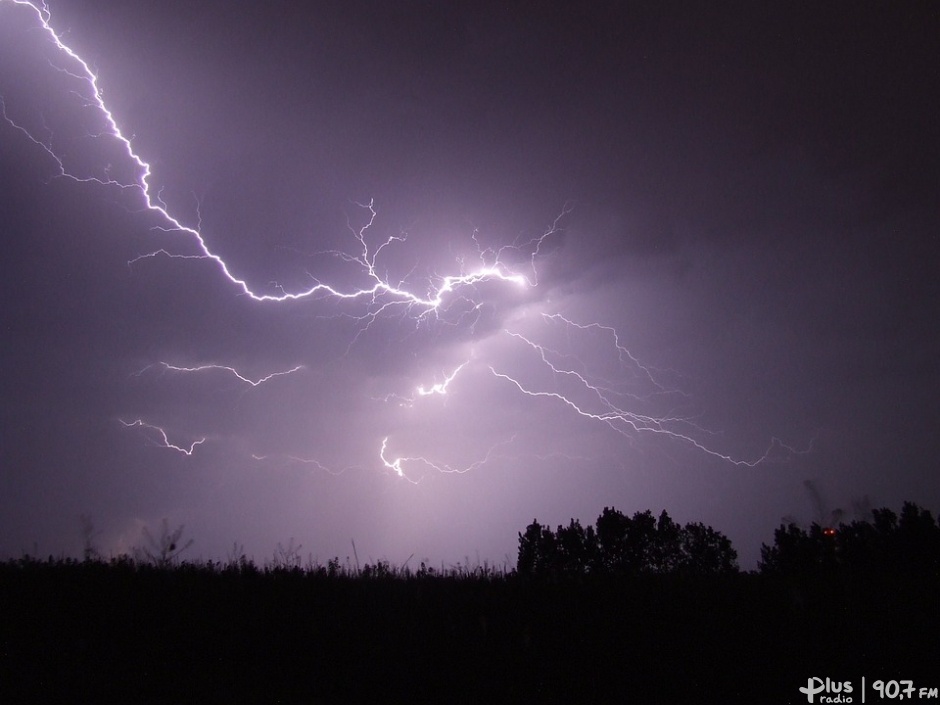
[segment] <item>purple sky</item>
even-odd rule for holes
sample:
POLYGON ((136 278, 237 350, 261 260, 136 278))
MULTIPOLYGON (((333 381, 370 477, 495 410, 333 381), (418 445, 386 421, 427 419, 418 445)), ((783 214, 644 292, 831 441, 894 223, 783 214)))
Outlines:
POLYGON ((864 500, 894 507, 906 498, 940 510, 940 335, 940 122, 940 11, 933 3, 800 5, 729 4, 693 10, 606 2, 549 10, 546 4, 391 2, 264 3, 264 10, 230 3, 70 1, 50 4, 52 29, 97 73, 104 103, 152 173, 150 192, 257 296, 301 292, 320 282, 345 295, 381 284, 380 296, 341 299, 325 291, 293 301, 255 301, 198 248, 195 237, 148 208, 142 191, 88 180, 136 183, 141 173, 111 133, 80 65, 55 47, 31 7, 0 0, 0 92, 8 121, 0 121, 0 221, 3 225, 0 451, 0 554, 80 552, 80 514, 92 517, 105 554, 130 549, 165 516, 195 540, 190 557, 224 557, 236 542, 261 561, 292 538, 316 559, 351 555, 354 539, 361 559, 515 562, 516 533, 532 520, 593 522, 604 506, 668 512, 679 521, 703 521, 730 535, 748 569, 784 515, 808 524, 825 511, 864 500), (486 266, 488 277, 433 297, 449 276, 469 276, 486 266), (181 371, 203 365, 230 366, 248 381, 303 366, 255 386, 227 370, 181 371), (446 383, 446 394, 418 394, 446 383))

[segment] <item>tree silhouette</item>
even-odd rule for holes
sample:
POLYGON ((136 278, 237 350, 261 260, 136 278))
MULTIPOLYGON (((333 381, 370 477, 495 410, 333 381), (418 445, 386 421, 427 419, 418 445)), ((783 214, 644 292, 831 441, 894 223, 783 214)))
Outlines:
POLYGON ((146 527, 141 530, 147 541, 147 545, 139 548, 139 552, 144 558, 155 566, 161 568, 169 567, 175 564, 176 560, 181 553, 193 545, 193 539, 188 539, 185 543, 181 543, 181 539, 184 529, 184 525, 179 526, 171 532, 168 527, 168 520, 163 518, 160 538, 155 538, 146 527))
POLYGON ((873 510, 871 521, 855 521, 835 527, 822 527, 814 522, 807 531, 793 524, 783 525, 774 531, 774 546, 762 545, 759 569, 762 573, 796 576, 842 571, 857 574, 903 574, 919 576, 940 576, 940 526, 931 513, 910 502, 904 502, 900 515, 887 508, 873 510))
POLYGON ((629 517, 612 507, 605 507, 594 526, 585 528, 573 518, 567 527, 559 525, 555 532, 535 520, 519 536, 518 573, 533 575, 574 575, 597 574, 619 575, 670 574, 678 573, 700 575, 733 573, 737 571, 737 555, 729 539, 716 530, 699 523, 680 526, 664 511, 656 519, 650 511, 638 512, 629 517))
POLYGON ((571 519, 567 527, 559 526, 555 534, 557 561, 559 571, 565 574, 582 574, 596 570, 598 555, 598 543, 596 531, 593 526, 589 526, 585 529, 577 519, 571 519))
POLYGON ((798 575, 834 569, 836 563, 836 549, 833 529, 821 527, 818 523, 813 523, 808 532, 792 522, 775 530, 773 547, 762 544, 759 568, 762 573, 772 573, 792 575, 798 575))
POLYGON ((737 554, 733 548, 730 540, 725 535, 709 526, 699 523, 690 523, 685 526, 681 535, 682 569, 692 574, 707 575, 720 575, 736 573, 738 569, 736 561, 737 554))
POLYGON ((517 569, 520 573, 529 574, 547 574, 557 571, 557 546, 555 534, 546 526, 542 526, 536 519, 530 524, 526 529, 525 534, 519 534, 519 551, 517 565, 517 569))

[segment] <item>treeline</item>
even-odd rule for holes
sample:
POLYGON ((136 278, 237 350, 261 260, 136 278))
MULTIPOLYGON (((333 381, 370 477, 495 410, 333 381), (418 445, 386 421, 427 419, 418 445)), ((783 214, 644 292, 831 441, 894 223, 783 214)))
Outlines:
POLYGON ((258 565, 237 550, 224 562, 183 560, 182 528, 151 537, 137 555, 102 560, 89 545, 85 559, 18 559, 0 562, 0 702, 141 703, 346 703, 353 702, 554 703, 589 702, 740 703, 797 701, 808 677, 911 679, 919 686, 936 686, 940 654, 940 575, 937 568, 939 524, 928 511, 907 503, 899 514, 877 509, 868 520, 831 527, 781 525, 771 546, 765 545, 758 571, 740 572, 730 539, 703 523, 677 524, 666 513, 603 511, 593 525, 544 526, 535 520, 520 534, 516 568, 460 565, 445 569, 330 560, 323 565, 301 559, 300 545, 279 546, 271 561, 258 565))
MULTIPOLYGON (((712 527, 695 521, 681 526, 663 510, 657 518, 649 510, 627 515, 613 507, 605 507, 593 525, 583 526, 577 518, 553 529, 535 519, 519 534, 516 565, 462 564, 436 568, 427 564, 395 566, 384 559, 361 565, 331 557, 325 564, 301 556, 299 544, 278 545, 272 559, 258 565, 236 546, 227 561, 187 561, 181 556, 194 542, 182 539, 183 525, 171 532, 165 519, 159 537, 143 531, 148 544, 106 561, 91 541, 86 541, 83 561, 67 558, 41 560, 28 555, 1 563, 8 570, 94 563, 125 570, 177 569, 251 575, 292 572, 332 578, 398 579, 421 578, 478 578, 606 576, 631 577, 650 575, 696 576, 728 576, 741 573, 731 539, 712 527)), ((912 502, 904 502, 899 514, 887 508, 873 509, 869 518, 831 526, 814 523, 807 529, 793 523, 781 524, 774 532, 773 545, 762 543, 757 573, 770 576, 877 575, 940 578, 940 517, 912 502)))
MULTIPOLYGON (((554 577, 612 575, 619 576, 666 575, 715 576, 738 573, 737 553, 729 539, 719 531, 700 523, 677 524, 664 510, 657 519, 650 511, 638 512, 630 517, 613 508, 605 508, 592 526, 583 527, 576 518, 554 530, 534 520, 519 536, 517 572, 522 575, 554 577)), ((855 575, 875 574, 940 577, 940 522, 928 511, 911 502, 904 502, 900 515, 887 508, 873 510, 871 520, 859 520, 828 527, 813 523, 808 530, 791 523, 781 525, 775 532, 773 545, 762 544, 758 572, 765 575, 806 576, 845 573, 855 575)))
POLYGON ((764 574, 793 575, 819 575, 843 573, 852 575, 879 574, 901 574, 914 577, 940 576, 940 521, 935 520, 930 512, 911 502, 905 502, 899 515, 886 507, 872 511, 872 519, 841 523, 836 527, 824 527, 815 523, 807 531, 793 524, 779 526, 775 533, 773 546, 762 545, 759 571, 764 574))
POLYGON ((534 520, 519 537, 517 572, 527 575, 621 575, 666 574, 725 575, 738 572, 737 554, 728 538, 719 531, 700 523, 689 523, 681 527, 663 511, 657 519, 650 511, 638 512, 630 517, 613 508, 605 508, 593 526, 583 527, 578 520, 572 519, 568 526, 560 526, 554 531, 534 520))

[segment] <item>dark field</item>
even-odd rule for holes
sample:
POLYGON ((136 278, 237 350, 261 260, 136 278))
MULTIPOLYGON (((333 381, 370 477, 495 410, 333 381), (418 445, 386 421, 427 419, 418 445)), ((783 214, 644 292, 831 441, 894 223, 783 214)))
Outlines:
POLYGON ((840 576, 792 578, 744 573, 710 578, 670 576, 543 578, 469 571, 447 575, 371 569, 366 575, 320 569, 258 568, 249 563, 191 565, 160 569, 131 561, 38 561, 26 559, 0 564, 0 703, 193 703, 508 702, 769 703, 808 702, 798 690, 812 676, 854 682, 856 703, 862 676, 869 685, 867 702, 881 702, 869 684, 876 679, 913 680, 916 686, 940 686, 940 603, 937 579, 881 576, 866 578, 840 576))

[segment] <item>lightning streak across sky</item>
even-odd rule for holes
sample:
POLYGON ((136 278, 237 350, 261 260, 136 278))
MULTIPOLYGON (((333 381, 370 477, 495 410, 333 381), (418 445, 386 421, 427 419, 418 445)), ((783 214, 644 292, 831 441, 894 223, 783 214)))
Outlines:
MULTIPOLYGON (((186 225, 170 212, 158 193, 154 193, 150 182, 152 174, 151 165, 135 152, 130 138, 125 136, 104 100, 97 76, 86 61, 65 44, 51 24, 51 14, 45 5, 36 5, 26 0, 0 0, 31 10, 51 43, 73 64, 73 69, 57 67, 85 86, 82 92, 75 92, 85 103, 97 109, 105 122, 105 130, 98 137, 108 136, 115 140, 137 171, 136 179, 132 182, 77 176, 68 171, 62 158, 57 155, 48 141, 41 140, 9 118, 4 107, 3 116, 10 125, 23 133, 50 156, 58 167, 58 176, 86 182, 135 190, 141 195, 146 209, 159 215, 165 221, 161 228, 183 233, 191 237, 199 251, 198 255, 173 254, 163 248, 137 257, 134 261, 159 255, 191 259, 195 257, 212 261, 237 289, 254 300, 278 302, 330 295, 339 299, 363 299, 376 305, 379 313, 394 305, 412 306, 423 312, 432 312, 441 307, 447 296, 461 288, 489 280, 500 280, 523 286, 535 283, 525 276, 511 271, 498 260, 501 251, 481 250, 481 264, 467 272, 443 276, 424 294, 415 293, 398 285, 391 284, 377 272, 377 259, 385 248, 403 240, 404 236, 391 236, 376 247, 370 246, 366 236, 376 217, 373 204, 359 204, 370 213, 369 220, 362 228, 352 230, 361 248, 357 255, 340 252, 335 253, 347 261, 361 267, 370 282, 366 287, 345 291, 314 279, 313 285, 299 291, 278 294, 258 293, 243 279, 234 274, 222 257, 212 251, 199 228, 186 225), (491 261, 485 262, 487 254, 493 255, 491 261)), ((557 222, 540 237, 532 240, 530 257, 534 260, 544 239, 556 231, 557 222)))
MULTIPOLYGON (((241 381, 246 383, 253 387, 257 387, 274 378, 289 375, 304 369, 304 365, 299 365, 287 370, 271 373, 256 379, 252 379, 243 375, 235 368, 228 366, 213 364, 208 364, 191 367, 185 367, 173 365, 162 361, 158 363, 164 370, 177 372, 190 373, 194 373, 210 371, 224 371, 230 373, 241 381)), ((148 366, 134 375, 139 377, 143 372, 152 367, 152 364, 148 366)))
POLYGON ((207 439, 204 437, 193 442, 188 448, 171 443, 166 432, 162 427, 145 422, 140 419, 130 422, 119 420, 126 428, 139 427, 156 431, 162 442, 159 446, 174 450, 190 457, 194 452, 196 447, 204 443, 207 439))
MULTIPOLYGON (((117 142, 129 161, 134 164, 137 174, 133 183, 95 177, 81 177, 70 173, 49 142, 36 137, 9 118, 4 107, 3 116, 10 125, 27 135, 29 139, 42 148, 57 164, 58 176, 138 191, 143 200, 145 208, 165 220, 161 228, 181 232, 191 237, 199 251, 197 255, 175 254, 163 248, 137 257, 132 262, 161 255, 173 258, 198 258, 212 261, 226 278, 243 294, 258 302, 280 302, 328 295, 340 299, 362 299, 377 307, 370 315, 371 319, 391 306, 402 305, 427 313, 439 310, 447 297, 461 288, 489 280, 499 280, 522 286, 536 283, 525 276, 511 271, 499 261, 499 252, 481 251, 481 264, 467 272, 442 276, 426 293, 420 294, 390 283, 378 273, 377 260, 385 248, 403 240, 404 236, 391 236, 377 246, 371 246, 366 236, 377 215, 372 203, 360 205, 369 212, 368 222, 358 230, 351 228, 360 246, 359 254, 335 253, 347 261, 361 267, 369 282, 369 286, 345 291, 315 279, 312 285, 299 291, 276 294, 257 292, 242 278, 233 273, 227 263, 209 247, 202 232, 196 227, 186 225, 171 213, 151 184, 152 166, 135 152, 130 138, 126 137, 104 100, 97 75, 85 60, 65 44, 51 24, 51 13, 45 5, 36 5, 26 0, 0 0, 30 9, 50 41, 74 66, 74 70, 58 67, 85 87, 75 94, 99 111, 107 127, 98 137, 108 136, 117 142), (491 261, 485 262, 485 254, 493 255, 491 261)), ((558 223, 557 219, 551 229, 531 242, 531 259, 535 258, 544 239, 554 233, 558 223)))
POLYGON ((427 388, 422 385, 418 387, 416 391, 419 396, 444 395, 447 393, 447 388, 460 372, 469 362, 464 362, 455 369, 450 374, 446 375, 443 382, 436 383, 427 388))
POLYGON ((513 442, 514 437, 502 442, 493 445, 483 458, 477 460, 464 467, 458 467, 445 464, 438 464, 424 457, 399 457, 392 460, 388 458, 386 454, 389 438, 385 437, 382 441, 379 456, 384 466, 400 477, 416 485, 421 479, 414 480, 405 472, 404 465, 411 464, 416 464, 425 468, 442 473, 463 474, 481 467, 494 458, 498 449, 513 442))
MULTIPOLYGON (((131 264, 156 257, 205 260, 212 263, 235 290, 255 302, 271 305, 304 299, 357 303, 363 312, 351 316, 362 324, 353 342, 380 316, 396 311, 419 322, 443 314, 454 301, 469 301, 475 311, 482 305, 472 298, 477 287, 489 281, 527 289, 538 285, 536 265, 548 240, 562 231, 563 220, 570 210, 567 205, 541 235, 498 248, 481 246, 475 231, 476 261, 469 264, 458 259, 459 272, 429 277, 426 286, 418 288, 390 281, 381 260, 386 251, 407 238, 403 233, 375 242, 371 236, 377 215, 373 202, 358 204, 367 215, 365 225, 348 227, 357 244, 355 253, 328 251, 344 263, 352 266, 365 285, 346 289, 310 274, 311 285, 289 292, 276 285, 265 292, 255 288, 211 248, 199 221, 190 226, 173 213, 151 183, 152 165, 138 154, 104 99, 98 76, 88 63, 63 41, 63 35, 54 28, 48 6, 24 0, 0 0, 32 15, 37 27, 57 51, 59 63, 52 65, 74 82, 73 94, 102 120, 103 130, 88 137, 110 140, 133 171, 132 179, 111 178, 111 165, 92 175, 77 174, 55 148, 53 132, 46 127, 44 138, 12 119, 0 98, 0 113, 9 125, 46 153, 56 166, 56 176, 136 193, 143 207, 160 221, 154 230, 185 235, 195 247, 195 254, 160 247, 133 258, 131 264), (507 261, 526 261, 526 273, 517 272, 507 261)), ((642 413, 625 408, 625 401, 647 403, 654 398, 670 398, 682 393, 658 382, 654 370, 639 363, 622 344, 616 329, 596 323, 579 324, 557 313, 542 314, 546 322, 563 327, 568 337, 605 335, 620 364, 618 381, 587 373, 587 364, 575 355, 565 355, 521 332, 502 331, 509 341, 537 353, 533 365, 551 373, 557 384, 551 388, 539 388, 494 364, 485 366, 495 378, 509 383, 526 397, 541 398, 565 405, 577 416, 601 423, 624 435, 653 434, 686 443, 704 453, 738 465, 753 466, 768 459, 770 450, 755 460, 740 460, 711 448, 697 439, 707 432, 685 417, 672 414, 642 413)), ((462 469, 418 456, 389 459, 387 434, 377 455, 383 466, 406 478, 405 465, 419 464, 440 472, 463 473, 490 460, 496 444, 484 458, 462 469)), ((184 373, 221 371, 253 387, 302 370, 302 365, 253 379, 230 366, 209 364, 187 367, 159 362, 165 371, 184 373)), ((409 407, 421 397, 444 396, 456 376, 468 372, 469 359, 431 386, 417 386, 412 397, 400 397, 409 407)), ((164 429, 139 420, 121 423, 157 431, 164 446, 190 456, 203 437, 188 448, 171 444, 164 429)), ((786 447, 774 440, 771 448, 786 447)))

